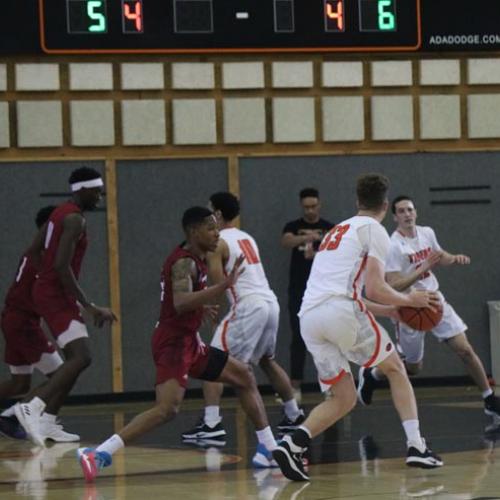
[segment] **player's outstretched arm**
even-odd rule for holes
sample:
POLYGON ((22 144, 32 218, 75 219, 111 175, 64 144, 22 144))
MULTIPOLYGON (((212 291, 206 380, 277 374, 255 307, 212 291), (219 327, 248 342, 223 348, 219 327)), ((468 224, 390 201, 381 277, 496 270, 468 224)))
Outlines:
POLYGON ((193 291, 193 284, 197 279, 197 270, 194 261, 189 258, 179 259, 172 267, 172 281, 173 303, 175 310, 180 314, 197 309, 213 301, 228 288, 234 285, 243 270, 241 266, 244 260, 244 256, 240 256, 236 261, 234 266, 230 273, 219 283, 198 291, 193 291))
POLYGON ((391 286, 393 288, 398 291, 404 291, 410 287, 422 277, 426 273, 436 265, 442 261, 443 257, 443 251, 432 251, 427 258, 423 261, 421 266, 416 269, 411 273, 405 274, 398 272, 388 272, 385 276, 387 281, 391 286))
POLYGON ((439 296, 435 292, 421 291, 413 291, 408 294, 403 294, 395 290, 385 281, 384 270, 384 266, 381 261, 374 257, 369 256, 367 259, 365 286, 366 295, 368 299, 377 303, 387 305, 402 306, 425 307, 437 308, 440 304, 439 296))
POLYGON ((441 265, 447 266, 455 264, 460 265, 469 265, 471 260, 469 256, 462 254, 452 254, 443 250, 443 256, 440 262, 441 265))

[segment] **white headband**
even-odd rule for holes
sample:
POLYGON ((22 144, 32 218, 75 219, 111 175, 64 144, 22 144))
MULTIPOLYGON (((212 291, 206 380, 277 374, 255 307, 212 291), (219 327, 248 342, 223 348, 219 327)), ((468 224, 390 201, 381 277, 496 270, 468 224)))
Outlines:
POLYGON ((83 181, 70 184, 71 188, 71 191, 74 192, 78 191, 82 188, 89 188, 102 187, 103 183, 102 178, 98 178, 90 180, 84 181, 83 181))

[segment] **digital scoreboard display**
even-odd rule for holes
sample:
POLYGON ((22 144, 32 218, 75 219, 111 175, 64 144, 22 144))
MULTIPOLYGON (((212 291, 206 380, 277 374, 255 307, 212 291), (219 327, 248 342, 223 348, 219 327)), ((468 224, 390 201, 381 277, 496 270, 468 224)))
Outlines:
POLYGON ((306 52, 323 53, 346 52, 487 52, 500 51, 500 0, 1 0, 0 53, 96 54, 101 53, 164 53, 168 54, 199 53, 265 53, 306 52))
POLYGON ((344 51, 389 50, 394 51, 417 50, 421 44, 420 0, 162 0, 39 0, 41 46, 46 53, 98 53, 141 52, 146 53, 233 52, 312 51, 344 51))

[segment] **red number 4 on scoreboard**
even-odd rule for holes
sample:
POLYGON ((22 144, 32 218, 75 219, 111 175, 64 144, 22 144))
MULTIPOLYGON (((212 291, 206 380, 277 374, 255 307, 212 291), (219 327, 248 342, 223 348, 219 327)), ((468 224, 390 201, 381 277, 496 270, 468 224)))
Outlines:
POLYGON ((142 0, 122 0, 123 24, 123 31, 126 33, 143 33, 143 17, 142 0), (134 29, 127 26, 131 23, 126 22, 129 21, 133 22, 134 29))

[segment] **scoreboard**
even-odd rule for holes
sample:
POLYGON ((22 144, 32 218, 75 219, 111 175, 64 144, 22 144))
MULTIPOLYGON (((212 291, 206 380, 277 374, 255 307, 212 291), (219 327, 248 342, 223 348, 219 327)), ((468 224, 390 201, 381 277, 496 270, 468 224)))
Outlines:
POLYGON ((0 24, 0 52, 43 52, 51 54, 138 53, 214 53, 313 52, 500 51, 500 1, 496 0, 2 0, 3 9, 0 24))

